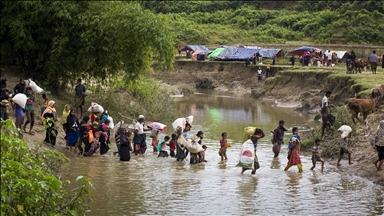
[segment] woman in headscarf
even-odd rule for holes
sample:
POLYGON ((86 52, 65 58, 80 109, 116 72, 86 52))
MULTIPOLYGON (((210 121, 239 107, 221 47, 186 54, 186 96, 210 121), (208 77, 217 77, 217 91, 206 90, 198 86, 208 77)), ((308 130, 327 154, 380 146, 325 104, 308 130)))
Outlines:
POLYGON ((57 130, 55 127, 55 121, 56 117, 55 116, 56 112, 55 105, 55 101, 51 100, 50 100, 46 108, 43 112, 42 114, 43 124, 45 124, 46 134, 46 138, 45 136, 44 143, 46 144, 50 143, 53 148, 56 144, 57 130))
POLYGON ((79 130, 79 123, 78 118, 77 118, 75 109, 71 109, 70 113, 67 118, 68 132, 68 145, 70 148, 70 152, 72 152, 72 147, 76 144, 78 140, 80 135, 79 130))
POLYGON ((120 136, 120 147, 118 150, 119 155, 120 157, 120 161, 130 161, 130 151, 132 151, 131 143, 130 142, 130 138, 132 133, 131 131, 127 131, 123 126, 123 122, 121 122, 118 132, 120 136))
POLYGON ((68 132, 67 117, 69 116, 70 112, 70 105, 66 104, 63 111, 62 118, 62 123, 64 131, 66 135, 65 137, 66 143, 66 149, 69 149, 68 144, 68 132))
POLYGON ((80 124, 79 130, 80 136, 77 143, 76 143, 75 147, 74 152, 77 153, 77 149, 79 149, 79 153, 81 156, 84 152, 82 147, 83 141, 82 137, 85 132, 89 127, 90 129, 89 120, 89 116, 83 116, 83 118, 80 124))
POLYGON ((100 155, 102 155, 108 152, 109 151, 109 147, 107 143, 108 137, 108 125, 107 125, 103 123, 101 127, 102 129, 102 130, 97 132, 96 135, 96 139, 98 139, 100 144, 100 155))
POLYGON ((377 159, 374 163, 378 171, 382 170, 382 168, 381 167, 384 161, 384 120, 381 120, 379 124, 378 128, 375 133, 375 143, 378 153, 378 161, 377 159))

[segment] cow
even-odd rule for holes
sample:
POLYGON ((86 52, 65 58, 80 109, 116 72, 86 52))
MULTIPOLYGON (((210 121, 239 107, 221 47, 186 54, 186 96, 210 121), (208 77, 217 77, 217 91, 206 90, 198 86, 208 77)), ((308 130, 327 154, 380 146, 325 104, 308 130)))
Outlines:
POLYGON ((349 74, 353 74, 354 64, 355 64, 351 59, 347 59, 346 63, 347 71, 346 73, 349 74))
POLYGON ((369 56, 368 59, 364 60, 363 63, 364 70, 366 73, 367 69, 369 72, 370 68, 370 65, 369 56))
POLYGON ((358 117, 359 112, 363 113, 363 122, 364 122, 368 115, 372 112, 377 108, 376 106, 378 99, 376 98, 372 98, 368 99, 352 99, 348 104, 348 108, 350 109, 352 116, 353 123, 356 124, 355 119, 354 121, 355 117, 360 123, 361 121, 358 117))
POLYGON ((364 61, 360 59, 357 59, 355 62, 355 67, 356 75, 358 71, 361 75, 362 69, 364 69, 364 61))

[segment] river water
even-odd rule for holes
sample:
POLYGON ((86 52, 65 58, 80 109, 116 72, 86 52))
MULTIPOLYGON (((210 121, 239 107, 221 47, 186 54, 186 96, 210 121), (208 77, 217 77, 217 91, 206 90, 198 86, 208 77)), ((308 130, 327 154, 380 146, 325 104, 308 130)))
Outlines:
MULTIPOLYGON (((342 165, 339 169, 334 162, 326 163, 324 171, 320 171, 320 163, 313 172, 311 168, 310 152, 301 152, 304 173, 298 173, 296 165, 286 172, 283 170, 287 162, 287 150, 285 145, 278 159, 274 158, 271 148, 269 132, 277 126, 280 119, 284 119, 288 127, 318 124, 312 121, 313 117, 284 108, 278 107, 269 101, 261 101, 230 92, 208 91, 199 90, 189 97, 175 98, 175 107, 186 116, 193 115, 194 121, 190 137, 199 130, 204 130, 203 144, 208 146, 206 155, 207 163, 191 165, 186 161, 177 163, 174 158, 157 158, 150 147, 145 155, 131 157, 131 162, 119 162, 118 157, 113 157, 111 152, 107 155, 97 155, 87 158, 70 156, 72 161, 70 178, 75 179, 79 174, 88 177, 97 190, 92 190, 93 198, 86 215, 281 215, 384 215, 384 188, 342 170, 348 165, 346 160, 342 161, 342 165), (262 127, 267 135, 258 144, 257 153, 261 167, 254 176, 248 171, 241 175, 241 168, 236 167, 238 157, 242 142, 243 132, 246 126, 262 127), (221 162, 218 153, 221 132, 228 132, 228 142, 233 146, 227 150, 228 162, 221 162)), ((172 134, 171 123, 167 122, 168 126, 167 135, 172 134)), ((285 140, 289 139, 290 134, 286 133, 285 140)), ((161 139, 166 134, 161 134, 161 139)), ((150 144, 149 138, 146 144, 150 144)))

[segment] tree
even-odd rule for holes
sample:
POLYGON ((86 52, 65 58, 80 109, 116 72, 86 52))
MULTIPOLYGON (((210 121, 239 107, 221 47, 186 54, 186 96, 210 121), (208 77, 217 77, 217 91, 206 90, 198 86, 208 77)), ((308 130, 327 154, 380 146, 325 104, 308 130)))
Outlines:
POLYGON ((1 40, 2 44, 1 51, 2 62, 15 64, 21 66, 29 76, 35 79, 46 81, 42 85, 56 90, 60 82, 65 84, 69 80, 73 80, 80 76, 98 78, 102 80, 109 76, 119 75, 125 77, 128 82, 149 68, 152 62, 159 62, 165 68, 172 70, 175 51, 173 45, 173 39, 169 32, 164 19, 152 13, 148 10, 143 10, 139 4, 130 2, 99 2, 35 1, 15 2, 3 1, 1 5, 1 40))

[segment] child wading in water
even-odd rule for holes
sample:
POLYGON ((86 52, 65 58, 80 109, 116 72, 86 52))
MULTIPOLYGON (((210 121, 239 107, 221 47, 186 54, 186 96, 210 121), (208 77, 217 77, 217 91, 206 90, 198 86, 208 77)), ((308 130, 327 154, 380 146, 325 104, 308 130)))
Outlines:
POLYGON ((319 161, 320 161, 322 165, 321 166, 321 170, 325 169, 324 168, 324 160, 321 158, 320 151, 321 140, 317 138, 315 141, 315 144, 312 150, 312 161, 313 165, 310 170, 313 170, 316 166, 316 162, 319 161))
POLYGON ((227 134, 228 133, 224 132, 222 134, 222 139, 220 141, 220 145, 219 154, 221 157, 221 162, 222 160, 223 162, 224 158, 226 159, 224 160, 228 160, 226 153, 227 147, 227 142, 226 137, 227 139, 227 134))
POLYGON ((344 154, 344 153, 348 154, 349 165, 353 164, 353 162, 351 162, 351 153, 347 148, 348 140, 348 136, 350 132, 351 131, 345 131, 341 134, 341 138, 343 139, 340 145, 340 155, 337 164, 337 166, 340 166, 340 162, 344 154))
POLYGON ((172 134, 172 136, 170 137, 172 137, 171 141, 167 144, 170 148, 170 155, 171 157, 175 157, 176 143, 176 134, 172 134))
POLYGON ((170 140, 170 137, 169 136, 165 136, 164 139, 165 140, 160 141, 158 145, 157 150, 159 152, 158 157, 167 157, 169 156, 167 151, 166 150, 166 145, 167 147, 166 143, 170 140))
POLYGON ((158 150, 157 148, 159 143, 158 134, 159 136, 159 131, 156 131, 156 135, 152 137, 152 141, 153 151, 154 153, 159 151, 158 150))

